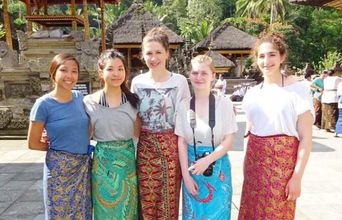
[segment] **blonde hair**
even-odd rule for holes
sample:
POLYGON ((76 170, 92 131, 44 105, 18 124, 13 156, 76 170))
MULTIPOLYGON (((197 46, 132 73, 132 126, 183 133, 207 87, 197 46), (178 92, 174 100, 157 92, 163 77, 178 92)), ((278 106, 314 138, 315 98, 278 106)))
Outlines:
POLYGON ((192 59, 191 62, 192 65, 196 63, 203 63, 207 64, 212 72, 214 73, 216 72, 215 70, 215 66, 214 66, 212 58, 207 55, 198 55, 192 59))

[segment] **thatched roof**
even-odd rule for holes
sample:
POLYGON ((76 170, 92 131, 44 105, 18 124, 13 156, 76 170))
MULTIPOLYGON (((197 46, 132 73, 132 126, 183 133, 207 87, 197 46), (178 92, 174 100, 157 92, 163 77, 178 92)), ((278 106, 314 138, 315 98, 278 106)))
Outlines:
POLYGON ((207 49, 210 47, 215 50, 236 49, 251 49, 253 44, 256 39, 256 38, 250 35, 249 34, 238 29, 228 23, 226 23, 221 26, 218 27, 208 35, 208 36, 198 43, 195 46, 196 49, 207 49))
POLYGON ((292 3, 304 5, 319 6, 326 6, 333 7, 341 11, 342 13, 342 0, 290 0, 291 4, 292 3))
POLYGON ((230 60, 219 53, 215 51, 211 50, 210 50, 205 54, 208 56, 212 58, 213 62, 215 67, 235 67, 236 65, 230 60))
POLYGON ((127 11, 114 22, 106 31, 106 44, 110 47, 114 44, 141 44, 143 38, 149 30, 155 27, 163 27, 168 34, 170 44, 179 44, 183 43, 183 39, 171 30, 161 23, 157 17, 153 14, 144 8, 142 1, 134 1, 127 11))

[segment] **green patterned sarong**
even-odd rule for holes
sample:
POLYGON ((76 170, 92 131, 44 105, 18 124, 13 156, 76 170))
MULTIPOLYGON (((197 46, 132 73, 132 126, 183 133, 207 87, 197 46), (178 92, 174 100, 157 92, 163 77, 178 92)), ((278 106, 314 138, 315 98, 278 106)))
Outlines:
POLYGON ((120 141, 98 142, 95 148, 92 171, 92 197, 94 213, 94 219, 105 220, 137 219, 137 178, 136 173, 135 150, 133 142, 131 139, 126 141, 120 141))

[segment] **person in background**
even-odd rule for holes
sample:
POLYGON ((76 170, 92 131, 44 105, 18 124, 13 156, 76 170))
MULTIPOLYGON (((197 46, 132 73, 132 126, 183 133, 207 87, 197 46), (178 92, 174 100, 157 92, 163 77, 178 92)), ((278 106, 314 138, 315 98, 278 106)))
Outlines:
POLYGON ((338 119, 336 123, 335 133, 335 137, 338 137, 339 134, 342 134, 342 82, 340 82, 338 86, 337 93, 338 98, 339 96, 338 106, 339 114, 338 119))
POLYGON ((88 125, 89 121, 83 106, 83 95, 79 92, 72 90, 78 80, 79 72, 79 64, 74 56, 67 54, 58 54, 52 60, 50 64, 49 71, 50 77, 54 85, 54 89, 50 92, 37 99, 31 110, 30 117, 30 123, 28 131, 28 145, 30 149, 36 150, 47 151, 46 156, 44 170, 44 193, 45 219, 81 219, 92 220, 91 199, 90 170, 89 142, 88 125), (45 128, 49 142, 42 138, 42 134, 45 128))
POLYGON ((244 179, 238 220, 251 219, 272 219, 293 220, 295 216, 296 199, 300 196, 302 179, 305 167, 307 163, 312 145, 312 126, 314 118, 311 93, 309 89, 303 82, 297 81, 296 77, 281 74, 281 67, 287 58, 287 48, 281 36, 274 33, 268 33, 257 40, 254 46, 254 57, 257 65, 264 77, 264 81, 248 90, 243 100, 242 106, 247 115, 247 123, 246 127, 248 139, 244 165, 244 179))
POLYGON ((214 86, 214 90, 217 91, 217 95, 221 95, 219 96, 225 95, 226 89, 226 80, 224 79, 222 73, 221 75, 220 73, 219 78, 216 82, 214 86))
POLYGON ((132 80, 131 89, 140 98, 139 113, 141 120, 141 131, 137 148, 137 167, 140 210, 139 213, 140 219, 165 219, 169 220, 178 219, 181 174, 178 156, 177 137, 174 133, 174 113, 182 99, 190 97, 189 87, 186 78, 182 75, 170 72, 166 68, 166 63, 169 57, 169 43, 168 36, 164 29, 160 28, 152 28, 144 38, 142 44, 142 51, 143 57, 149 70, 148 72, 137 76, 132 80))
POLYGON ((311 91, 311 86, 312 82, 311 78, 312 74, 311 72, 306 72, 304 75, 304 81, 303 79, 304 82, 311 91))
POLYGON ((176 114, 176 121, 175 132, 178 137, 178 141, 179 155, 183 179, 183 194, 182 219, 230 219, 231 213, 232 186, 231 179, 231 168, 227 152, 231 148, 234 134, 237 130, 237 125, 233 109, 233 105, 229 98, 225 96, 215 96, 210 92, 211 88, 211 83, 215 78, 215 72, 213 63, 211 58, 205 55, 199 55, 191 60, 192 69, 189 76, 194 92, 194 96, 190 99, 184 99, 180 104, 176 114), (190 103, 194 103, 192 107, 190 103))
POLYGON ((342 78, 336 75, 335 74, 333 70, 329 70, 328 72, 328 76, 324 79, 323 84, 324 82, 324 88, 321 100, 322 106, 322 119, 321 126, 322 124, 322 129, 324 129, 328 132, 334 132, 338 116, 338 104, 337 87, 340 82, 342 82, 342 78))
POLYGON ((321 98, 324 86, 323 81, 327 76, 328 72, 329 71, 325 70, 321 72, 320 76, 314 79, 311 84, 310 87, 313 92, 313 103, 315 114, 315 120, 314 124, 317 128, 321 128, 322 114, 322 109, 321 98))
POLYGON ((94 153, 92 172, 92 197, 94 214, 93 219, 97 220, 108 219, 137 219, 138 200, 135 151, 133 140, 134 136, 138 137, 139 131, 139 118, 137 117, 138 97, 130 92, 127 86, 128 71, 124 56, 118 51, 111 49, 103 52, 98 61, 98 74, 102 83, 104 84, 104 88, 84 98, 86 111, 90 118, 93 137, 97 142, 94 153))

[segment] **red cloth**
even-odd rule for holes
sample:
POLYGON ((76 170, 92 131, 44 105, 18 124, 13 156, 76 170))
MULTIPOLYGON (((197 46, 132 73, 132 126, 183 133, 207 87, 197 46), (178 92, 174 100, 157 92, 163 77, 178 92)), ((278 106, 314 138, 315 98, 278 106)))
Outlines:
POLYGON ((139 212, 140 219, 163 219, 178 220, 179 202, 181 177, 181 173, 178 155, 177 138, 173 131, 165 132, 154 132, 142 131, 139 140, 137 154, 137 163, 138 185, 140 209, 139 212))
POLYGON ((294 219, 295 213, 295 201, 287 201, 286 198, 285 191, 286 185, 291 177, 295 167, 299 142, 297 138, 284 135, 278 135, 266 137, 261 137, 251 134, 250 134, 247 146, 247 150, 244 165, 244 180, 241 199, 239 215, 239 220, 260 220, 273 220, 275 219, 290 220, 294 219))

